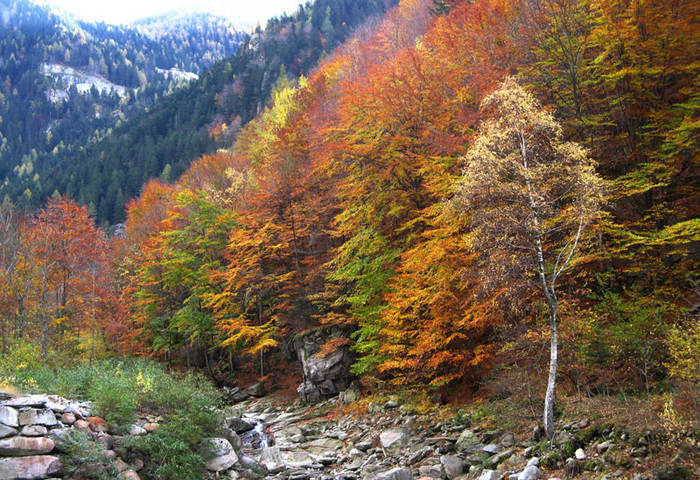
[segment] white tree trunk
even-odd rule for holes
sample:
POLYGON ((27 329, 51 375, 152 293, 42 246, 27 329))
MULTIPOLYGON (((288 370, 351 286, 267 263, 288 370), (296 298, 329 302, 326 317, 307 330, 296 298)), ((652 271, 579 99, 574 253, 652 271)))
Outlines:
POLYGON ((549 373, 545 397, 544 412, 543 416, 545 433, 548 440, 551 440, 554 434, 554 410, 555 396, 556 376, 558 361, 558 341, 557 318, 557 304, 556 301, 549 305, 550 311, 551 333, 549 373))

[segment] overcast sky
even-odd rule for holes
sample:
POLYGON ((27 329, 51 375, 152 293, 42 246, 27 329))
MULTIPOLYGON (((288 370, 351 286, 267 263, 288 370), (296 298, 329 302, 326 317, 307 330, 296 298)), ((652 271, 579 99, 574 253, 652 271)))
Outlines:
POLYGON ((102 21, 113 24, 118 23, 127 23, 142 18, 173 11, 200 12, 207 12, 227 17, 237 26, 253 26, 258 22, 264 27, 267 19, 273 16, 279 16, 284 12, 293 13, 304 0, 128 0, 37 0, 39 3, 53 5, 76 16, 81 19, 89 21, 102 21))

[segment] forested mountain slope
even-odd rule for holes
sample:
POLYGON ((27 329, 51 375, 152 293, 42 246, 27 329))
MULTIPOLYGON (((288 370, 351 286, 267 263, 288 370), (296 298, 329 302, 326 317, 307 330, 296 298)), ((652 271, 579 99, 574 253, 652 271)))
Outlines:
MULTIPOLYGON (((113 130, 110 134, 90 142, 53 162, 42 179, 35 197, 44 198, 56 190, 92 207, 100 222, 114 223, 124 219, 123 205, 130 197, 138 195, 144 183, 154 177, 177 178, 198 155, 230 145, 237 129, 256 115, 266 104, 271 91, 282 73, 292 78, 313 68, 321 57, 327 54, 358 26, 374 15, 381 15, 392 2, 381 0, 318 0, 299 9, 291 16, 271 19, 264 30, 260 29, 244 40, 236 54, 216 64, 198 80, 189 84, 113 130)), ((21 191, 16 184, 12 184, 16 196, 21 191)))
POLYGON ((133 26, 119 26, 82 22, 24 0, 0 2, 0 182, 0 197, 7 195, 20 204, 35 206, 57 187, 48 172, 63 159, 71 157, 85 145, 105 135, 112 127, 194 79, 218 60, 234 53, 243 37, 227 20, 206 15, 183 17, 166 16, 144 20, 133 26))

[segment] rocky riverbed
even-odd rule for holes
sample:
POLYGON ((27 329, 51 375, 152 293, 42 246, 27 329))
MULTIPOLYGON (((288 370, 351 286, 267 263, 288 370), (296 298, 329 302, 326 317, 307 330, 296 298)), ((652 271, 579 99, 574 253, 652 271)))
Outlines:
MULTIPOLYGON (((690 470, 675 459, 669 464, 652 466, 647 459, 657 450, 652 433, 631 439, 621 430, 592 424, 585 419, 560 426, 552 443, 541 440, 541 431, 513 432, 485 428, 465 417, 440 419, 434 414, 421 415, 395 400, 369 405, 367 412, 360 415, 343 415, 345 403, 355 399, 352 394, 345 394, 311 406, 302 402, 270 397, 256 398, 241 394, 240 399, 249 398, 221 410, 221 437, 205 439, 200 450, 210 478, 227 479, 332 480, 410 480, 414 479, 481 480, 530 480, 572 477, 604 479, 667 480, 691 478, 700 472, 690 470)), ((145 460, 118 445, 125 436, 148 435, 159 427, 160 417, 143 415, 119 435, 101 418, 91 415, 91 405, 48 395, 29 395, 7 398, 0 403, 0 479, 30 479, 68 477, 60 458, 67 435, 76 430, 85 432, 117 469, 121 479, 137 480, 145 460)), ((248 392, 263 394, 259 388, 248 392)))
POLYGON ((608 479, 627 478, 636 480, 674 478, 674 465, 643 473, 645 459, 654 448, 651 434, 633 440, 613 428, 593 425, 586 419, 560 426, 553 442, 544 442, 539 430, 517 433, 483 428, 466 420, 437 421, 434 415, 420 415, 392 400, 380 405, 370 404, 367 415, 345 416, 337 414, 341 399, 337 398, 311 408, 292 404, 286 406, 274 401, 263 399, 249 400, 227 409, 226 418, 231 446, 237 459, 220 470, 220 478, 265 478, 285 480, 328 479, 368 479, 387 480, 440 479, 517 480, 554 479, 559 476, 608 479))

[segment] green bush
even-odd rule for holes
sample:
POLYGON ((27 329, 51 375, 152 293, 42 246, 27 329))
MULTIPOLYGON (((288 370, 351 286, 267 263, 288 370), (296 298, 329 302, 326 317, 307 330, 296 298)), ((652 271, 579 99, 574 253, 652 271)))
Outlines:
POLYGON ((64 473, 69 477, 75 477, 85 479, 105 480, 118 478, 118 471, 110 459, 104 455, 102 447, 92 440, 87 433, 77 430, 71 430, 66 436, 62 438, 61 447, 64 452, 61 456, 61 461, 64 473))
POLYGON ((177 430, 162 428, 153 433, 145 436, 135 437, 124 437, 118 444, 125 447, 138 452, 146 458, 146 467, 140 473, 143 479, 175 480, 198 480, 202 478, 205 467, 205 463, 195 448, 176 436, 177 430))
POLYGON ((94 379, 88 394, 98 414, 105 418, 109 425, 117 425, 121 426, 133 421, 136 417, 139 398, 139 393, 134 387, 133 383, 130 378, 123 378, 120 371, 110 376, 101 376, 94 379))

